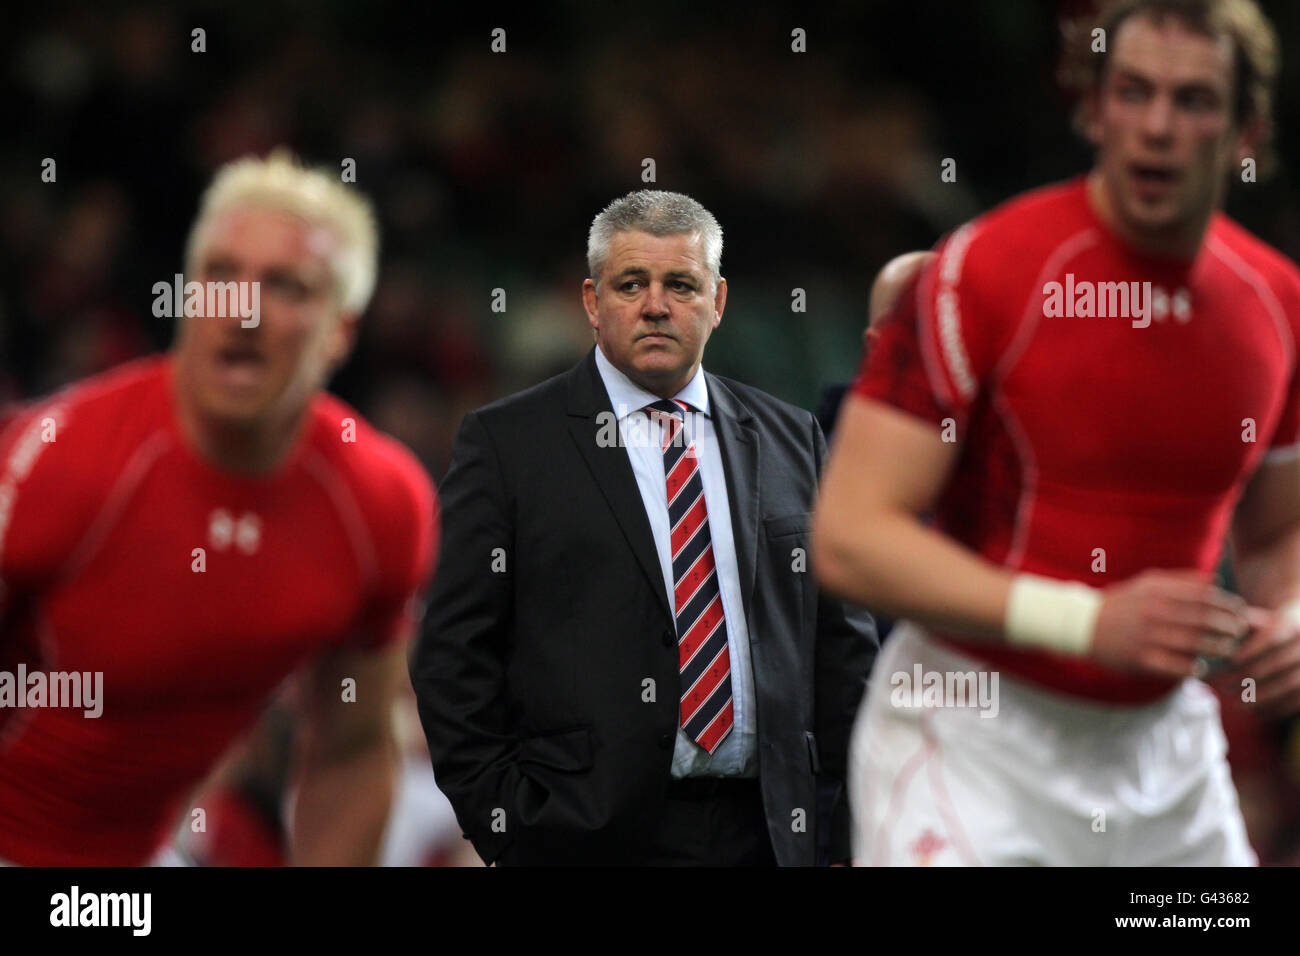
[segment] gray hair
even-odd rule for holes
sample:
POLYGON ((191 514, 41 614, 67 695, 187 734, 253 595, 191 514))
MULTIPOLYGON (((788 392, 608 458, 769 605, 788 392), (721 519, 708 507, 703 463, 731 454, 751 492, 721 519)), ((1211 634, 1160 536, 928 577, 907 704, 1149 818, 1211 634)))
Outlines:
POLYGON ((721 278, 720 265, 723 243, 722 229, 714 216, 698 202, 684 194, 659 190, 639 190, 615 200, 596 216, 589 231, 587 254, 589 273, 598 288, 613 236, 619 232, 640 231, 657 236, 697 234, 701 237, 705 259, 716 287, 721 278))

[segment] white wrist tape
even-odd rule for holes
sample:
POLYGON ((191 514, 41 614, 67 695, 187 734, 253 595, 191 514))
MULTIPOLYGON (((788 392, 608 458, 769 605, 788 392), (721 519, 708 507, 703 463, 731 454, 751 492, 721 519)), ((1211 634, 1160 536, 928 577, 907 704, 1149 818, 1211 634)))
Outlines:
POLYGON ((1029 574, 1019 574, 1013 580, 1007 602, 1004 626, 1008 644, 1038 646, 1064 654, 1085 655, 1090 648, 1102 597, 1100 590, 1075 582, 1066 582, 1029 574))

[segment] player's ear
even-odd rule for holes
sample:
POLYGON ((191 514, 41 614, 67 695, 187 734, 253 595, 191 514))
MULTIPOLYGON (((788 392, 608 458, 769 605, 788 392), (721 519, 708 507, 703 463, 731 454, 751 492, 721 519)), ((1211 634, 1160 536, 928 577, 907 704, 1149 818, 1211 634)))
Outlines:
POLYGON ((329 339, 327 343, 327 360, 331 369, 336 369, 346 360, 355 344, 359 328, 359 315, 351 312, 343 312, 339 317, 329 335, 329 339))
POLYGON ((1236 165, 1239 170, 1245 160, 1258 157, 1261 146, 1268 141, 1271 125, 1267 117, 1257 116, 1245 121, 1242 125, 1236 158, 1236 165))
POLYGON ((714 297, 715 317, 712 327, 714 330, 720 325, 725 308, 728 288, 726 279, 720 276, 716 283, 714 297))
POLYGON ((1080 108, 1078 127, 1088 142, 1095 147, 1101 147, 1100 86, 1095 86, 1084 93, 1080 108))

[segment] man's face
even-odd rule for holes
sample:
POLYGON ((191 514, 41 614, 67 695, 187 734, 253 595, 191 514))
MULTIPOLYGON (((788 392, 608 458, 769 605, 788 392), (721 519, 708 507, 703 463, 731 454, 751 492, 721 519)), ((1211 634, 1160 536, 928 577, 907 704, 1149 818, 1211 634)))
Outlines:
POLYGON ((203 414, 230 423, 247 425, 295 414, 324 382, 333 366, 345 357, 355 328, 355 318, 339 313, 329 259, 337 243, 331 232, 284 211, 243 205, 222 213, 214 222, 197 257, 196 270, 186 281, 259 283, 260 312, 256 326, 243 328, 240 316, 196 316, 183 319, 177 349, 181 387, 188 390, 203 414))
POLYGON ((1234 52, 1229 37, 1213 38, 1189 29, 1179 18, 1136 15, 1122 22, 1112 39, 1103 81, 1092 105, 1091 135, 1099 149, 1098 165, 1111 209, 1130 232, 1153 238, 1175 238, 1203 227, 1204 221, 1221 200, 1229 167, 1236 164, 1246 145, 1241 129, 1233 122, 1234 52))
POLYGON ((600 279, 599 292, 591 278, 583 286, 584 305, 597 342, 610 362, 640 386, 662 397, 672 397, 694 376, 710 334, 720 323, 726 300, 726 280, 719 280, 715 288, 705 257, 702 238, 696 233, 661 236, 636 231, 615 233, 600 279))

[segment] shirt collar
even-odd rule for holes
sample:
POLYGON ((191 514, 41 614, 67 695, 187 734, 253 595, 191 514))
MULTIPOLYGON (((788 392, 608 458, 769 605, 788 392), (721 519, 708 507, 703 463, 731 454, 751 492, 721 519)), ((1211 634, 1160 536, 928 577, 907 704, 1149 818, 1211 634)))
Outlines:
MULTIPOLYGON (((598 344, 595 348, 595 357, 598 371, 609 395, 613 409, 620 421, 630 415, 661 399, 635 383, 609 361, 598 344)), ((686 403, 707 417, 710 413, 708 392, 702 362, 693 377, 673 398, 686 403)))

